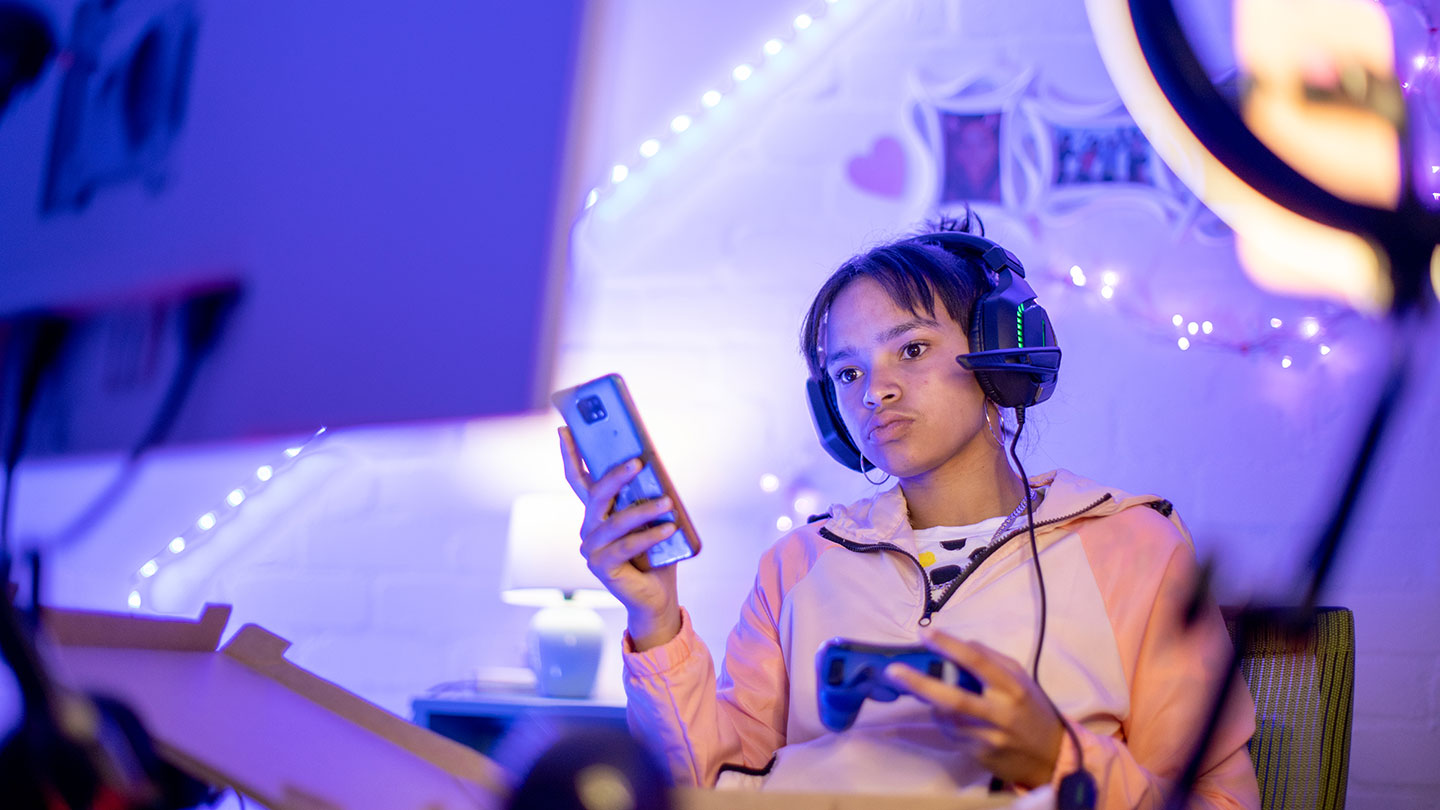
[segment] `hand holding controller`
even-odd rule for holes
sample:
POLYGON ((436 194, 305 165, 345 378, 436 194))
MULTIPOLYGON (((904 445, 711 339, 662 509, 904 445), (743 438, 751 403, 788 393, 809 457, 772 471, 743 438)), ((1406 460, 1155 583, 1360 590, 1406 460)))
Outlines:
POLYGON ((971 672, 923 645, 903 646, 869 644, 836 638, 822 646, 816 657, 819 713, 822 722, 828 729, 837 732, 847 729, 852 725, 864 700, 868 698, 884 702, 895 701, 901 693, 887 681, 882 672, 892 662, 903 663, 931 676, 978 694, 982 693, 984 687, 971 672))

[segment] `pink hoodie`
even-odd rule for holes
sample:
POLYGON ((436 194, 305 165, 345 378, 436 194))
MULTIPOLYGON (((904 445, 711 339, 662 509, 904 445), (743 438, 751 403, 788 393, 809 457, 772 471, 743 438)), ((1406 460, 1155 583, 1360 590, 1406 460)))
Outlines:
MULTIPOLYGON (((1038 630, 1038 588, 1023 515, 1007 542, 981 564, 940 609, 926 608, 932 589, 914 558, 917 550, 899 487, 843 508, 778 540, 762 557, 755 584, 729 637, 717 692, 713 660, 684 612, 679 636, 642 654, 624 640, 629 726, 661 752, 679 785, 712 786, 725 765, 763 772, 763 789, 879 793, 947 793, 989 783, 990 775, 956 750, 932 720, 929 708, 907 695, 888 703, 866 701, 851 729, 833 734, 820 723, 816 702, 815 652, 833 636, 880 644, 919 644, 920 619, 929 611, 935 629, 983 643, 1030 667, 1038 630), (901 550, 865 549, 878 542, 901 550)), ((1031 480, 1047 492, 1034 517, 1049 602, 1039 681, 1080 738, 1086 768, 1098 782, 1101 808, 1157 807, 1186 759, 1231 646, 1221 616, 1212 602, 1189 632, 1179 625, 1196 566, 1189 533, 1167 503, 1153 496, 1131 496, 1060 470, 1031 480)), ((1259 807, 1256 779, 1245 747, 1254 729, 1253 702, 1238 683, 1197 785, 1194 805, 1210 807, 1259 807)), ((1055 782, 1076 768, 1076 752, 1067 734, 1055 769, 1055 782)))

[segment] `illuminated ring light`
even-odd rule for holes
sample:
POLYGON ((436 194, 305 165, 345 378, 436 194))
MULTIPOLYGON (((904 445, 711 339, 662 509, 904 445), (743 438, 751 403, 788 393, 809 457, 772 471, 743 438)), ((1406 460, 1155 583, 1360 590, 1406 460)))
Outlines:
POLYGON ((1323 188, 1276 155, 1247 126, 1213 86, 1182 29, 1171 0, 1086 0, 1087 12, 1106 67, 1130 113, 1166 162, 1201 199, 1237 233, 1237 246, 1247 270, 1259 284, 1284 292, 1327 295, 1361 309, 1399 314, 1426 303, 1440 281, 1440 217, 1425 209, 1416 196, 1401 130, 1401 195, 1395 210, 1348 201, 1323 188))

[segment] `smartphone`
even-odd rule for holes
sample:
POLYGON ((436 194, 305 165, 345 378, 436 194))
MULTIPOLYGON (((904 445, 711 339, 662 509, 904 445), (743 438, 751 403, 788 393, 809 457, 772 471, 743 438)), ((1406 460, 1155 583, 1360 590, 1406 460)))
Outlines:
POLYGON ((669 565, 698 554, 701 544, 688 515, 655 450, 623 379, 618 374, 611 374, 552 394, 552 401, 566 422, 592 480, 598 480, 613 468, 638 457, 644 466, 637 476, 625 485, 617 495, 614 508, 617 512, 637 502, 669 496, 674 510, 659 517, 649 525, 673 522, 678 528, 672 535, 632 560, 642 571, 669 565))

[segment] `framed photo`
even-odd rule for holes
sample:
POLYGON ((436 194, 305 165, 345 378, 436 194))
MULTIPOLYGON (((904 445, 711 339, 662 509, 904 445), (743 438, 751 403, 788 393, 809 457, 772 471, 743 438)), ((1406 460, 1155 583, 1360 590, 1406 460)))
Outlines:
POLYGON ((1055 187, 1088 183, 1128 183, 1149 186, 1157 186, 1157 172, 1164 171, 1163 164, 1137 125, 1123 124, 1102 127, 1079 125, 1054 125, 1052 136, 1053 153, 1051 183, 1055 187))
POLYGON ((1019 114, 1026 121, 1016 128, 1024 131, 1018 138, 1027 157, 1034 161, 1034 175, 1043 187, 1039 196, 1048 199, 1064 196, 1107 194, 1124 189, 1176 199, 1190 193, 1165 165, 1144 134, 1115 99, 1088 105, 1069 103, 1040 94, 1026 99, 1019 114))
POLYGON ((1116 99, 1086 105, 1060 100, 1041 91, 1026 98, 1016 112, 1014 149, 1031 184, 1026 191, 1034 203, 1034 212, 1043 223, 1065 219, 1096 203, 1149 209, 1178 236, 1186 231, 1210 240, 1225 238, 1227 230, 1165 164, 1143 133, 1116 99))
POLYGON ((928 181, 922 195, 930 212, 947 213, 968 205, 996 212, 1018 206, 1011 119, 1034 73, 1029 70, 997 72, 992 69, 967 74, 949 82, 929 84, 913 79, 912 123, 916 140, 924 147, 921 151, 930 163, 924 173, 928 181))
POLYGON ((1001 203, 1001 116, 998 112, 975 114, 939 112, 943 176, 938 201, 941 205, 984 202, 1001 203))

